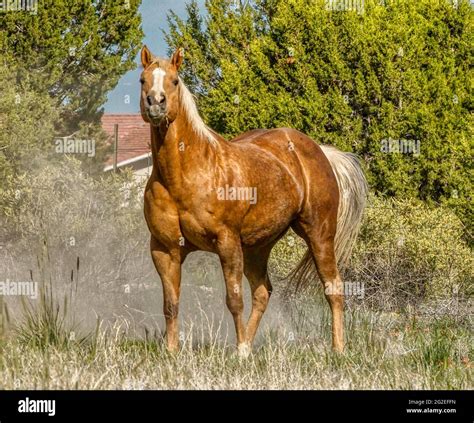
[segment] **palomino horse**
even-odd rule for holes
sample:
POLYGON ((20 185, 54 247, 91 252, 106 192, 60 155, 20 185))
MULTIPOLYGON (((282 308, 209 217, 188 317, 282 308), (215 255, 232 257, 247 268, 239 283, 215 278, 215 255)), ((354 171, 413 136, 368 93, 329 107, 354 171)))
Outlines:
POLYGON ((269 301, 272 289, 267 270, 267 262, 273 246, 291 228, 306 241, 309 249, 299 267, 303 276, 315 265, 319 277, 325 287, 325 294, 332 313, 332 344, 335 351, 343 351, 343 285, 338 269, 347 259, 358 231, 366 199, 367 185, 356 157, 331 147, 318 146, 312 139, 297 130, 286 128, 250 131, 229 142, 206 126, 198 113, 194 98, 178 75, 183 59, 183 50, 179 49, 170 60, 154 57, 145 45, 140 56, 144 68, 141 78, 141 115, 151 128, 153 170, 145 190, 145 216, 151 235, 151 255, 163 285, 167 348, 173 352, 179 348, 177 319, 180 293, 181 265, 191 251, 200 250, 217 253, 220 259, 226 284, 226 303, 234 319, 239 355, 248 355, 260 321, 269 301), (248 278, 252 294, 252 309, 247 325, 243 320, 242 274, 248 278))

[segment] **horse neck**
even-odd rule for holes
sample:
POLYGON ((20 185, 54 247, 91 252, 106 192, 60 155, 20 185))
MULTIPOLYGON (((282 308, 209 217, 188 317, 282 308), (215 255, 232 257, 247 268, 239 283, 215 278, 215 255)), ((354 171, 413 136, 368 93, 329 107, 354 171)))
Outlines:
POLYGON ((182 192, 184 179, 188 180, 192 179, 192 172, 201 172, 203 168, 209 167, 214 168, 213 164, 215 163, 220 145, 218 140, 217 145, 211 145, 209 141, 196 134, 182 109, 178 114, 177 118, 169 125, 164 123, 158 127, 151 126, 152 137, 151 138, 152 144, 153 172, 164 186, 173 194, 179 195, 182 192))

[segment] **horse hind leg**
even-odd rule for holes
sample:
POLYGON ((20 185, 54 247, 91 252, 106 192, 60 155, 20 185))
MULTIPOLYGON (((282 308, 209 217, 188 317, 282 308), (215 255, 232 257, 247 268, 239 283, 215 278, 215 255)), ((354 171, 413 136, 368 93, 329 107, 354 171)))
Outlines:
POLYGON ((336 259, 334 245, 334 240, 331 239, 323 242, 319 241, 312 243, 312 250, 318 274, 324 286, 326 299, 330 306, 332 317, 332 345, 334 350, 338 352, 342 352, 344 348, 343 323, 344 309, 344 292, 342 280, 338 271, 336 263, 336 259))
POLYGON ((337 267, 337 261, 335 253, 335 245, 334 241, 336 228, 329 225, 318 225, 317 223, 307 224, 299 222, 293 227, 297 234, 303 237, 307 244, 315 264, 318 275, 323 284, 325 297, 330 307, 332 318, 332 346, 335 351, 340 352, 344 351, 344 336, 343 332, 344 306, 344 294, 343 283, 337 267))

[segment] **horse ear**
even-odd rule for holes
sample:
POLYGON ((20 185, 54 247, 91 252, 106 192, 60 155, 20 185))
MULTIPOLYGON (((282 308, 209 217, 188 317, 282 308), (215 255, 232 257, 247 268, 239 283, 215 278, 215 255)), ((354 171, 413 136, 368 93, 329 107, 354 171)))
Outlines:
POLYGON ((174 54, 171 60, 171 64, 175 66, 178 71, 181 66, 183 61, 184 55, 184 49, 182 48, 178 48, 178 49, 174 54))
POLYGON ((148 67, 152 61, 153 60, 153 56, 152 54, 146 45, 144 45, 141 52, 141 61, 144 68, 148 67))

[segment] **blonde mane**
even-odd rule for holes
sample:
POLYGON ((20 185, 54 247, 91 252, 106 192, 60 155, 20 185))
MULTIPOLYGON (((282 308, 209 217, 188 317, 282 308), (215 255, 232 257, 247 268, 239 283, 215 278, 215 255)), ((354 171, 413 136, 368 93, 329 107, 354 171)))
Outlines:
POLYGON ((180 98, 181 106, 186 114, 187 117, 195 134, 205 140, 214 145, 217 145, 217 140, 211 129, 206 125, 199 114, 195 101, 193 94, 192 94, 184 83, 180 78, 179 91, 180 89, 180 98))

